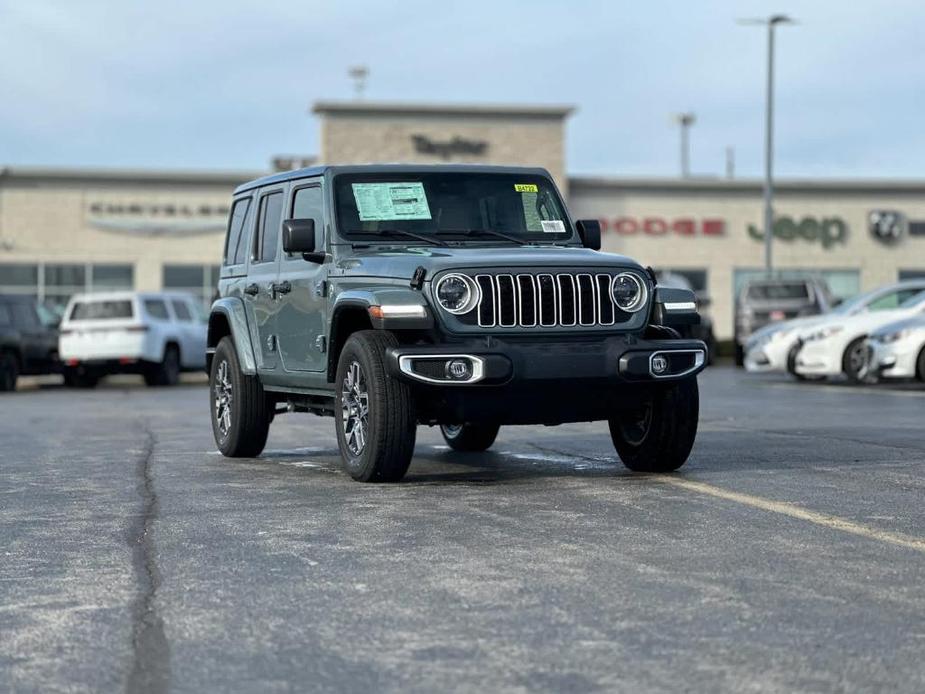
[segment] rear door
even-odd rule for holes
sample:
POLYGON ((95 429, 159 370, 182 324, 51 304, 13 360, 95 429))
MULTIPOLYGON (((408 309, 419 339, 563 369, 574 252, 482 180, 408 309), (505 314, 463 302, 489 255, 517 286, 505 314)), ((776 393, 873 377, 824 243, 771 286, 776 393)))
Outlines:
MULTIPOLYGON (((294 255, 281 251, 279 282, 288 292, 278 295, 279 309, 276 328, 282 365, 286 371, 323 371, 326 367, 325 347, 323 343, 326 314, 326 293, 327 262, 320 264, 304 260, 300 254, 294 255)), ((325 248, 324 208, 322 183, 320 179, 293 186, 287 217, 294 219, 313 219, 315 223, 316 248, 321 249, 325 248)))
POLYGON ((252 253, 247 279, 243 291, 254 350, 258 360, 258 370, 272 373, 278 366, 276 334, 276 313, 278 305, 274 288, 278 280, 281 227, 286 186, 278 186, 261 190, 257 203, 257 223, 253 240, 252 253))

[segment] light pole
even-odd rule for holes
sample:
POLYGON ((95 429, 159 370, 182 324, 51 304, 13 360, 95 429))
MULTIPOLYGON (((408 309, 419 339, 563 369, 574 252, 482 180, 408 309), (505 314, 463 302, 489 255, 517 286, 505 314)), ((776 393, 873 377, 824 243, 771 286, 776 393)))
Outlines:
POLYGON ((680 125, 680 169, 682 178, 688 178, 690 175, 690 157, 689 128, 697 121, 694 112, 681 113, 675 115, 675 121, 680 125))
POLYGON ((772 246, 774 217, 773 212, 773 84, 774 58, 774 45, 775 27, 780 24, 792 24, 796 22, 786 15, 773 15, 764 19, 751 19, 739 20, 739 24, 758 25, 766 25, 768 32, 768 50, 767 73, 765 152, 764 211, 765 249, 765 268, 768 275, 773 272, 772 246))

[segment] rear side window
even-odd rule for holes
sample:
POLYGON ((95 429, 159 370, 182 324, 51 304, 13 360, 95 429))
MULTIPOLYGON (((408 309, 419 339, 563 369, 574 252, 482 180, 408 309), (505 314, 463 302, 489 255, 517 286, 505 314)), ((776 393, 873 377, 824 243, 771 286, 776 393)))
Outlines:
POLYGON ((22 302, 15 302, 12 306, 14 320, 17 325, 25 327, 34 327, 39 325, 38 315, 32 305, 22 302))
POLYGON ((809 299, 809 291, 806 283, 785 283, 783 284, 768 284, 750 285, 747 291, 747 297, 750 299, 761 300, 788 300, 809 299))
POLYGON ((70 321, 91 320, 104 320, 132 318, 133 314, 132 302, 128 300, 95 301, 79 302, 74 305, 70 315, 70 321))
POLYGON ((260 262, 275 261, 281 228, 283 201, 282 192, 275 192, 260 198, 260 212, 258 218, 258 231, 255 249, 255 261, 260 262))
POLYGON ((245 198, 236 201, 231 213, 225 251, 225 265, 237 265, 245 262, 247 244, 246 237, 250 227, 252 198, 245 198))
POLYGON ((10 310, 6 304, 0 304, 0 326, 9 326, 12 322, 12 318, 10 310))
POLYGON ((181 300, 172 300, 171 304, 175 315, 178 321, 189 322, 192 320, 192 315, 186 303, 181 300))
POLYGON ((158 299, 145 299, 143 303, 147 315, 157 320, 168 320, 169 318, 166 303, 165 301, 158 299))

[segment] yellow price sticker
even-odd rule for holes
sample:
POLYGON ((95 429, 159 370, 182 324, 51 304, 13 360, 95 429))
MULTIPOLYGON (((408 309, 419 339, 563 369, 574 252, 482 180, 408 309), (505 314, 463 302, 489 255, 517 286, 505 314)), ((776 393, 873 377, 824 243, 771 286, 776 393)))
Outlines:
POLYGON ((516 192, 525 193, 538 193, 538 186, 535 184, 514 184, 514 188, 516 192))

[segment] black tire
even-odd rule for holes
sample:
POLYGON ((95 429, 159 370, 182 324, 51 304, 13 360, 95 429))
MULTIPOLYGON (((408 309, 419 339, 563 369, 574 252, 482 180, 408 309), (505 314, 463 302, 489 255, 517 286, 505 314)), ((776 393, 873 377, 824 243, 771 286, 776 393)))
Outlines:
POLYGON ((609 419, 609 427, 614 447, 625 466, 633 471, 664 473, 676 470, 686 462, 696 437, 699 417, 699 392, 696 378, 689 378, 678 382, 653 387, 640 401, 638 407, 631 411, 621 411, 609 419))
POLYGON ((169 345, 165 348, 163 360, 158 364, 152 366, 149 370, 145 371, 144 376, 145 383, 149 386, 171 386, 175 385, 179 382, 180 370, 180 356, 179 349, 174 345, 169 345))
POLYGON ((842 371, 851 383, 856 384, 864 383, 868 375, 870 367, 870 360, 864 344, 866 338, 862 336, 852 341, 846 348, 843 354, 842 363, 842 371))
POLYGON ((917 361, 917 367, 916 372, 918 380, 925 382, 925 347, 923 347, 918 356, 917 361))
POLYGON ((366 330, 353 333, 345 344, 339 358, 335 383, 335 412, 336 430, 340 452, 347 472, 356 480, 364 482, 397 482, 405 475, 412 459, 416 436, 416 414, 412 394, 408 385, 391 376, 386 367, 386 349, 398 345, 398 341, 390 332, 366 330))
POLYGON ((736 367, 743 367, 745 359, 744 347, 736 341, 734 351, 734 362, 736 367))
POLYGON ((464 452, 478 452, 485 451, 493 445, 500 428, 499 424, 482 424, 467 423, 459 425, 441 425, 440 429, 446 443, 454 450, 464 452))
POLYGON ((16 355, 10 352, 2 352, 0 355, 0 392, 11 392, 16 390, 16 386, 19 373, 19 364, 16 355))
POLYGON ((258 376, 242 373, 232 338, 227 336, 221 339, 216 349, 210 371, 210 410, 214 439, 219 450, 225 457, 255 457, 263 451, 267 440, 271 418, 269 403, 258 376))
POLYGON ((98 385, 100 378, 99 374, 79 367, 65 367, 63 371, 64 385, 69 388, 84 389, 93 389, 98 385))
POLYGON ((803 343, 798 341, 791 348, 788 353, 787 362, 787 370, 788 374, 798 381, 803 382, 815 382, 825 380, 825 376, 808 376, 800 374, 796 371, 796 362, 799 351, 802 349, 803 343))

